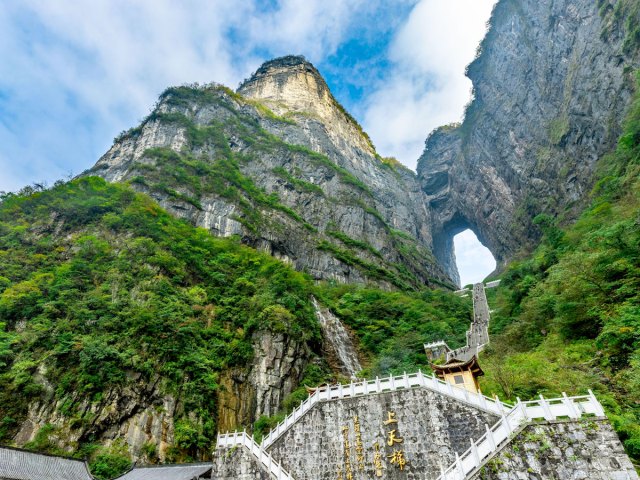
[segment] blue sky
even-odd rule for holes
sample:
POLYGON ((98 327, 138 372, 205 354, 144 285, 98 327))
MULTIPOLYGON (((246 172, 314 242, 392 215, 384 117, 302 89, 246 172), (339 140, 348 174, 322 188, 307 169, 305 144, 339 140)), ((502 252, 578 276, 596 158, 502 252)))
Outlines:
POLYGON ((463 74, 464 68, 473 58, 495 0, 188 0, 177 2, 170 0, 4 0, 0 5, 0 191, 13 191, 31 182, 50 182, 77 174, 90 167, 108 149, 117 133, 135 125, 147 114, 158 96, 167 86, 195 82, 206 83, 215 81, 234 88, 265 60, 287 54, 304 54, 322 72, 338 100, 359 120, 383 156, 394 156, 413 169, 428 134, 436 126, 460 120, 472 86, 463 74))

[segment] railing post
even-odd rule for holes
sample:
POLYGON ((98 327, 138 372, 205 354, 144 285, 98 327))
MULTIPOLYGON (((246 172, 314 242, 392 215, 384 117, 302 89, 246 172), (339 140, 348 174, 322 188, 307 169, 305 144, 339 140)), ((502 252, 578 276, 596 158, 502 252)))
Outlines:
POLYGON ((481 393, 483 392, 479 391, 479 402, 480 406, 484 409, 488 409, 488 407, 487 402, 485 396, 481 393))
POLYGON ((606 416, 606 415, 602 406, 595 396, 591 389, 588 390, 590 401, 593 403, 596 414, 596 416, 602 417, 606 416))
POLYGON ((350 385, 350 396, 353 397, 355 396, 355 385, 353 380, 352 378, 350 385))
POLYGON ((569 398, 565 392, 562 392, 563 402, 568 411, 569 415, 570 418, 575 419, 580 418, 580 414, 577 409, 576 409, 572 399, 569 398))
POLYGON ((526 407, 519 397, 517 397, 517 403, 516 407, 519 407, 521 414, 523 418, 523 422, 525 422, 529 420, 528 415, 526 408, 526 407))
POLYGON ((424 386, 424 376, 420 368, 417 375, 418 383, 419 386, 424 386))
POLYGON ((542 394, 540 394, 540 403, 542 407, 544 414, 545 419, 548 420, 555 420, 556 416, 551 411, 548 403, 544 398, 542 394))
POLYGON ((380 380, 378 376, 376 376, 375 382, 376 388, 376 392, 379 393, 380 391, 380 380))
POLYGON ((501 417, 503 422, 506 427, 508 434, 512 433, 513 430, 507 416, 503 413, 502 412, 501 417))
POLYGON ((391 391, 395 391, 395 380, 392 374, 390 377, 390 383, 391 391))
POLYGON ((406 370, 404 373, 404 383, 406 389, 410 388, 409 380, 406 370))
POLYGON ((486 434, 487 441, 488 441, 492 451, 496 450, 497 445, 496 444, 493 434, 492 430, 489 428, 487 424, 485 424, 486 434))
POLYGON ((477 467, 480 463, 480 459, 477 447, 472 438, 470 438, 471 449, 471 453, 473 457, 474 461, 474 467, 477 467))
POLYGON ((465 477, 465 473, 463 468, 462 463, 459 456, 457 452, 456 451, 455 457, 456 469, 460 475, 460 478, 464 478, 465 477))
POLYGON ((367 393, 368 395, 368 381, 365 379, 363 379, 363 388, 365 396, 367 393))
POLYGON ((343 397, 343 387, 342 383, 339 383, 338 386, 338 398, 342 399, 343 397))

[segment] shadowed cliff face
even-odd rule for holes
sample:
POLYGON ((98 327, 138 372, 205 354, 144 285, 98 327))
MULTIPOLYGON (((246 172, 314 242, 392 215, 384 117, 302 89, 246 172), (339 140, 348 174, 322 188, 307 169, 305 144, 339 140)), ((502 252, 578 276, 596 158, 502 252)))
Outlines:
POLYGON ((607 0, 598 3, 590 0, 526 1, 503 0, 497 4, 492 16, 490 29, 481 46, 481 54, 467 69, 474 86, 474 99, 461 126, 442 127, 431 134, 416 169, 433 216, 432 231, 435 255, 450 274, 454 266, 452 236, 470 227, 495 256, 499 268, 520 250, 529 248, 539 236, 531 221, 539 213, 571 215, 578 210, 590 189, 596 160, 614 147, 633 85, 631 69, 638 64, 636 51, 629 43, 625 25, 625 5, 633 2, 621 1, 616 15, 607 0))
POLYGON ((240 235, 245 243, 266 251, 321 279, 333 279, 344 282, 373 282, 379 285, 411 288, 425 285, 452 285, 451 280, 433 257, 429 210, 415 174, 403 167, 385 164, 375 151, 367 135, 336 101, 315 67, 301 57, 290 56, 267 62, 239 88, 238 93, 217 85, 168 89, 161 97, 156 109, 140 126, 123 135, 88 173, 100 175, 110 181, 132 181, 134 187, 151 195, 168 211, 218 235, 240 235))

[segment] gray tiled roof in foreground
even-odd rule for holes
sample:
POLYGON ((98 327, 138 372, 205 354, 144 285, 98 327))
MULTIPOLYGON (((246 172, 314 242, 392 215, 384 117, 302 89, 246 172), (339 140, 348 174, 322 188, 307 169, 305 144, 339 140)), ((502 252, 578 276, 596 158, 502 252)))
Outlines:
POLYGON ((204 478, 209 478, 212 467, 212 463, 201 463, 199 464, 190 464, 163 466, 154 466, 136 467, 122 476, 117 478, 117 480, 190 480, 204 478))
POLYGON ((0 479, 23 480, 94 480, 83 461, 56 456, 41 454, 12 448, 0 447, 0 479))

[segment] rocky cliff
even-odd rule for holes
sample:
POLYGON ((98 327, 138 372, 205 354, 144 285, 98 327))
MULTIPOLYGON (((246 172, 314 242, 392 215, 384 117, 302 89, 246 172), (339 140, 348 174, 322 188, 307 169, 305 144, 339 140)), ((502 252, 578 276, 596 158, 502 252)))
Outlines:
POLYGON ((451 280, 438 265, 431 252, 430 214, 415 174, 399 165, 384 160, 377 155, 369 139, 352 117, 335 100, 318 71, 301 57, 290 56, 267 62, 235 92, 217 85, 170 88, 162 95, 153 113, 138 127, 124 133, 88 173, 100 175, 110 181, 130 181, 135 188, 150 194, 169 211, 219 235, 240 235, 246 243, 268 252, 319 278, 351 282, 370 282, 409 288, 424 285, 451 284, 451 280))
POLYGON ((540 213, 571 216, 580 208, 591 187, 596 160, 614 148, 634 84, 632 71, 638 66, 638 5, 634 0, 528 1, 502 0, 496 6, 491 18, 489 31, 467 73, 473 84, 474 99, 468 107, 463 124, 443 127, 430 134, 417 168, 423 191, 433 212, 431 229, 436 256, 449 273, 455 269, 452 245, 453 235, 470 227, 502 265, 521 249, 530 247, 538 237, 531 220, 540 213))

